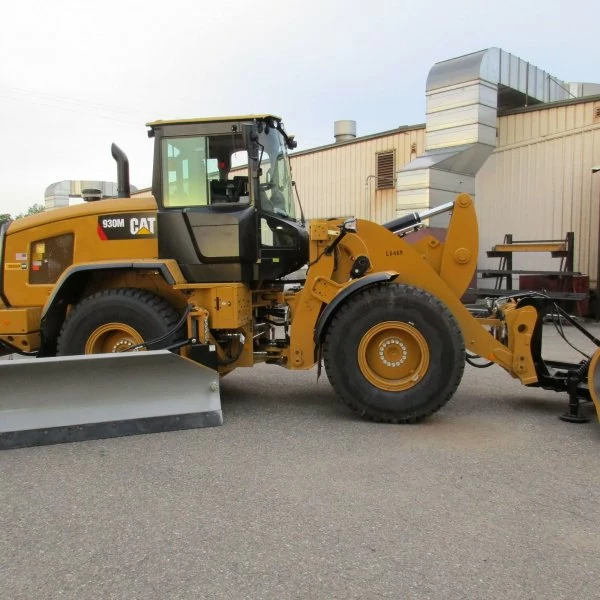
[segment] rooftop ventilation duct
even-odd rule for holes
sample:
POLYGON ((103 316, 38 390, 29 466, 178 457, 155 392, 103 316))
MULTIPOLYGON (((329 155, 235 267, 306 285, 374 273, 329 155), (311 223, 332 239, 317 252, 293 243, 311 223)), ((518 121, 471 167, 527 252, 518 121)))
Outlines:
POLYGON ((336 143, 351 140, 356 138, 356 121, 350 120, 339 120, 334 122, 334 135, 336 143))
MULTIPOLYGON (((80 197, 86 200, 118 197, 118 184, 114 182, 81 180, 66 180, 54 183, 47 187, 45 191, 45 205, 46 209, 51 209, 69 206, 70 198, 76 197, 80 197)), ((131 186, 131 192, 137 191, 134 186, 131 186)))
MULTIPOLYGON (((488 49, 437 63, 430 70, 426 85, 426 116, 425 153, 415 159, 399 171, 397 181, 397 210, 399 214, 420 209, 436 207, 453 199, 460 191, 475 195, 475 175, 496 147, 496 130, 498 110, 567 99, 573 96, 568 84, 557 79, 546 72, 498 48, 488 49)), ((432 219, 431 226, 446 226, 449 217, 443 215, 432 219)))
POLYGON ((577 82, 571 82, 568 84, 570 93, 574 97, 582 97, 596 95, 600 95, 600 84, 595 83, 577 82))

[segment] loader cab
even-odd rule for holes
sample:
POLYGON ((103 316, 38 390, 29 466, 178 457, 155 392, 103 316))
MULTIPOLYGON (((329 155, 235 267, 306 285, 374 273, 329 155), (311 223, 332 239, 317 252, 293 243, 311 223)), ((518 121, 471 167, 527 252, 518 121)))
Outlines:
POLYGON ((149 135, 155 138, 154 155, 153 193, 158 203, 158 242, 160 258, 177 260, 187 281, 197 283, 222 282, 253 282, 276 279, 296 270, 308 261, 308 233, 296 213, 287 148, 295 146, 293 140, 287 136, 278 117, 258 116, 180 121, 160 121, 149 123, 149 135))

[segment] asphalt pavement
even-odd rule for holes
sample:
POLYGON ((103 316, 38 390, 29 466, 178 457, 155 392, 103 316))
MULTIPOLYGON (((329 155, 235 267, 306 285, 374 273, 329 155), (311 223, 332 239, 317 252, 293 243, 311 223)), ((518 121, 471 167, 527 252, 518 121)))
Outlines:
MULTIPOLYGON (((595 419, 579 426, 559 421, 567 399, 555 393, 525 388, 496 366, 483 370, 467 369, 462 384, 449 404, 424 423, 407 427, 364 422, 338 403, 324 375, 317 383, 315 370, 296 373, 265 365, 234 372, 222 381, 224 427, 7 451, 0 453, 0 596, 7 600, 80 599, 365 599, 556 599, 583 600, 600 598, 600 425, 595 419)), ((573 358, 575 352, 559 350, 556 333, 549 332, 547 351, 554 358, 573 358)), ((591 346, 575 336, 581 347, 591 346)))

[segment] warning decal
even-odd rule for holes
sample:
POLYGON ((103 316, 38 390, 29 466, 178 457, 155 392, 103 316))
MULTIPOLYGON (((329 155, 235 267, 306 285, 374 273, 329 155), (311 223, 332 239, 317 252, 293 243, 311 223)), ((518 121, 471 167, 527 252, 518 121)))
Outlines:
POLYGON ((25 263, 6 263, 5 266, 5 270, 26 270, 27 268, 27 264, 25 263))
POLYGON ((147 238, 151 239, 156 238, 156 214, 140 213, 121 213, 113 215, 103 215, 98 217, 98 224, 97 231, 98 235, 101 240, 119 240, 142 239, 147 238))

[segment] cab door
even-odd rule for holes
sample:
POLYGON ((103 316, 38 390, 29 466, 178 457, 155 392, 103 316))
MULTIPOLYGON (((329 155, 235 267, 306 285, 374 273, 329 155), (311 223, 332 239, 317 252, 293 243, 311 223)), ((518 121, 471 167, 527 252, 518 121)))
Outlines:
POLYGON ((249 282, 253 279, 254 269, 258 256, 257 221, 251 194, 237 182, 222 181, 223 173, 219 158, 245 142, 242 135, 236 140, 229 134, 218 135, 197 135, 170 137, 162 137, 156 142, 160 146, 161 198, 158 216, 159 258, 173 258, 177 260, 187 280, 191 282, 249 282), (232 194, 226 194, 230 187, 232 194))

